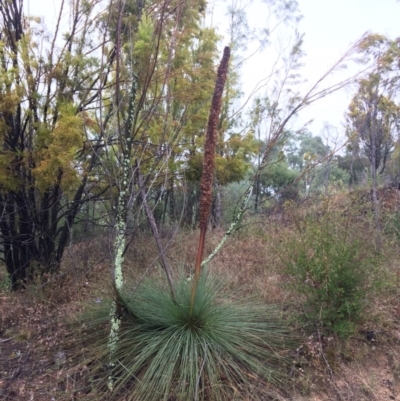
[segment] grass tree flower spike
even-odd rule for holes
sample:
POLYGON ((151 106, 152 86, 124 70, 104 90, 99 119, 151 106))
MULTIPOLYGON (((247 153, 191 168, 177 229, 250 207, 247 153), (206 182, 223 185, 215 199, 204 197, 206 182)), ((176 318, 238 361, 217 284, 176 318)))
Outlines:
POLYGON ((214 171, 217 130, 222 101, 222 97, 226 80, 230 55, 230 47, 225 47, 222 59, 218 71, 208 122, 206 137, 201 184, 200 215, 200 235, 196 260, 194 277, 191 296, 191 310, 192 310, 195 298, 197 285, 200 274, 201 262, 202 262, 206 231, 212 200, 212 187, 214 171))

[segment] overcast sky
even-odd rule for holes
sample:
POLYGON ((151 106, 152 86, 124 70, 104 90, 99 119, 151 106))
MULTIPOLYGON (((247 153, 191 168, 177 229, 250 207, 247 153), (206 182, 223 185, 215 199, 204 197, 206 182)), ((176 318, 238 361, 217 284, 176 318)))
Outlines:
MULTIPOLYGON (((322 75, 343 53, 367 31, 384 34, 392 38, 400 37, 400 3, 395 0, 299 0, 299 5, 303 18, 299 27, 300 32, 304 33, 304 44, 303 48, 305 52, 303 74, 310 83, 322 75)), ((330 96, 305 110, 302 116, 303 121, 314 119, 314 123, 310 127, 311 131, 316 135, 320 134, 326 122, 338 128, 338 134, 343 134, 343 117, 356 87, 352 87, 330 96)), ((248 76, 257 76, 256 72, 249 70, 248 76)), ((259 66, 261 75, 262 62, 259 66)))
MULTIPOLYGON (((384 34, 392 38, 400 37, 400 2, 393 0, 337 0, 333 1, 323 0, 299 0, 301 11, 304 17, 299 28, 305 33, 304 48, 307 54, 305 59, 307 75, 311 78, 320 74, 322 70, 326 68, 366 31, 384 34)), ((321 123, 313 125, 318 130, 324 121, 339 126, 351 98, 352 91, 348 90, 321 102, 309 111, 309 116, 317 119, 321 123)))
MULTIPOLYGON (((394 38, 400 35, 400 2, 393 0, 298 0, 303 19, 300 24, 300 32, 304 32, 304 48, 306 55, 304 59, 305 67, 303 71, 304 76, 311 82, 322 74, 353 43, 367 31, 381 33, 394 38)), ((341 129, 341 124, 344 114, 351 98, 352 91, 349 89, 320 102, 306 111, 302 117, 304 121, 314 118, 315 122, 310 128, 314 134, 319 134, 325 122, 329 123, 341 129)), ((259 79, 265 76, 266 67, 270 54, 266 53, 257 57, 257 62, 251 62, 243 68, 242 82, 244 91, 249 93, 259 79)), ((58 10, 60 0, 25 0, 31 14, 35 15, 44 16, 49 27, 58 10)), ((249 10, 249 20, 251 25, 255 24, 259 26, 264 23, 266 10, 263 6, 256 4, 261 0, 253 0, 253 4, 249 10)), ((226 23, 223 11, 214 11, 213 24, 223 30, 226 23)), ((216 8, 224 10, 232 0, 210 0, 210 4, 216 4, 216 8)))

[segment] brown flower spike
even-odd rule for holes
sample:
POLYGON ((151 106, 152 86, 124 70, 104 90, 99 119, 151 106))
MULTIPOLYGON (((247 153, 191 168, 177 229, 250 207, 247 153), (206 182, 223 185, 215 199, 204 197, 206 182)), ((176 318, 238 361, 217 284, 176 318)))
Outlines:
POLYGON ((212 187, 214 171, 217 130, 222 101, 222 97, 228 71, 228 66, 230 55, 230 47, 225 47, 222 59, 219 67, 209 116, 206 137, 201 184, 200 215, 200 235, 198 248, 195 267, 195 272, 191 296, 191 310, 192 310, 195 297, 197 284, 200 274, 200 269, 203 256, 205 237, 212 199, 212 187))

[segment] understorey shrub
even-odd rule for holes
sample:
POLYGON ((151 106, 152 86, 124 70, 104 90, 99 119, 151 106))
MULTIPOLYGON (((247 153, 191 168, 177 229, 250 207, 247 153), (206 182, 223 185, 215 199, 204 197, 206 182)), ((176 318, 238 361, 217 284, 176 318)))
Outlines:
POLYGON ((380 257, 374 246, 374 234, 370 231, 370 226, 360 222, 356 212, 354 216, 348 209, 345 214, 340 210, 325 205, 322 209, 298 210, 290 210, 292 225, 280 239, 278 250, 280 258, 283 263, 285 271, 289 277, 289 285, 292 290, 302 296, 301 315, 313 328, 317 326, 329 332, 333 332, 341 336, 348 336, 353 332, 367 304, 368 299, 375 287, 375 278, 380 257))

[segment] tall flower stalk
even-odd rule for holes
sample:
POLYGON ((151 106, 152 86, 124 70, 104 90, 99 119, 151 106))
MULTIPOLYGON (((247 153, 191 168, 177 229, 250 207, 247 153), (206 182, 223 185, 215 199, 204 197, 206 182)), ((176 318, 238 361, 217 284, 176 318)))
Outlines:
POLYGON ((222 101, 222 97, 227 76, 230 53, 230 47, 225 47, 220 65, 218 69, 216 82, 209 116, 206 137, 201 184, 200 215, 200 233, 195 268, 195 272, 192 287, 190 309, 193 310, 197 287, 200 275, 202 261, 207 227, 212 200, 212 189, 215 161, 215 154, 217 130, 222 101))

